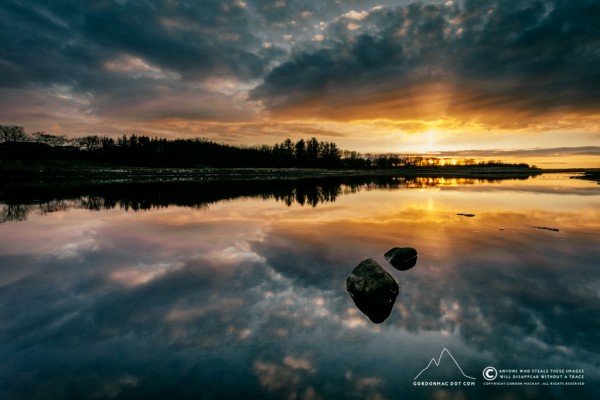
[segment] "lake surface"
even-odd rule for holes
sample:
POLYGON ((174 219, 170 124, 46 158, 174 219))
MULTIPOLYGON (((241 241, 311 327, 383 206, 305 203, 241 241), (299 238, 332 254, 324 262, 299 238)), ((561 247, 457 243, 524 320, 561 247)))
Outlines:
POLYGON ((380 399, 420 398, 427 399, 600 399, 600 185, 554 173, 523 180, 486 181, 463 179, 403 178, 253 182, 227 182, 100 185, 4 191, 0 200, 0 375, 0 399, 163 399, 167 398, 380 399), (400 283, 400 291, 387 320, 375 324, 356 305, 345 289, 345 280, 360 261, 372 257, 400 283), (382 256, 395 246, 417 248, 417 266, 407 271, 397 271, 382 256))

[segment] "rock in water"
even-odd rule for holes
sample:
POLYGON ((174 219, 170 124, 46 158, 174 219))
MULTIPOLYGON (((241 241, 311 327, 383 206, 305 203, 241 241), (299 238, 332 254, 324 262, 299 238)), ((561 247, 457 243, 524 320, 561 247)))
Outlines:
POLYGON ((395 301, 395 296, 390 302, 384 303, 376 303, 364 301, 357 297, 351 296, 355 304, 360 311, 364 314, 374 323, 378 324, 384 322, 390 315, 392 311, 395 301))
POLYGON ((352 297, 362 302, 373 303, 393 303, 399 292, 399 286, 395 279, 386 271, 373 259, 366 259, 361 262, 352 272, 350 276, 346 279, 346 289, 352 297))
POLYGON ((401 248, 395 247, 388 251, 384 254, 384 258, 395 268, 401 271, 405 271, 415 266, 417 261, 417 253, 416 249, 408 247, 401 248))

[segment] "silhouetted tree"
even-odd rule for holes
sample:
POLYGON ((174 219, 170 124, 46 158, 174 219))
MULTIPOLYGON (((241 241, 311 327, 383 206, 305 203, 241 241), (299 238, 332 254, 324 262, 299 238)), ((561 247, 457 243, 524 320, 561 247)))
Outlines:
POLYGON ((96 135, 91 135, 79 138, 78 138, 77 142, 81 150, 91 151, 96 150, 100 148, 102 143, 100 137, 96 135))
POLYGON ((28 137, 24 131, 24 127, 15 125, 0 125, 0 142, 15 143, 20 142, 24 142, 28 141, 28 137))
POLYGON ((49 146, 56 147, 63 146, 69 143, 69 139, 63 135, 59 136, 48 134, 44 132, 35 132, 31 134, 31 136, 33 141, 37 143, 45 144, 49 146))
POLYGON ((295 151, 294 153, 297 165, 300 166, 304 166, 306 162, 306 145, 305 141, 302 139, 295 143, 295 151))
POLYGON ((317 139, 313 137, 313 138, 309 139, 306 145, 306 166, 310 167, 314 167, 318 165, 318 161, 320 154, 320 144, 317 139))
POLYGON ((115 141, 113 138, 105 136, 102 136, 100 139, 102 149, 103 148, 114 147, 115 145, 115 141))
POLYGON ((128 147, 128 139, 126 135, 124 135, 117 139, 117 146, 124 148, 128 147))
MULTIPOLYGON (((400 156, 393 154, 361 154, 354 151, 341 151, 334 142, 322 142, 313 137, 306 141, 302 139, 295 142, 289 138, 272 146, 263 145, 238 147, 214 142, 205 138, 181 139, 152 138, 135 134, 123 135, 117 139, 105 136, 91 135, 73 139, 39 132, 32 134, 31 138, 25 134, 23 127, 12 125, 0 125, 0 142, 15 143, 30 141, 35 142, 18 145, 0 146, 1 156, 15 158, 59 158, 110 162, 129 165, 150 166, 195 167, 203 166, 218 167, 270 167, 347 168, 386 168, 440 167, 445 164, 442 159, 435 157, 411 156, 400 156)), ((504 164, 496 160, 476 163, 472 158, 456 162, 459 166, 511 166, 528 168, 528 164, 504 164)))
POLYGON ((338 148, 336 144, 332 142, 328 143, 324 143, 322 146, 322 166, 328 168, 337 168, 341 165, 341 161, 342 151, 338 148))
POLYGON ((353 151, 344 150, 341 155, 341 163, 343 167, 350 168, 365 168, 365 160, 359 152, 353 151))

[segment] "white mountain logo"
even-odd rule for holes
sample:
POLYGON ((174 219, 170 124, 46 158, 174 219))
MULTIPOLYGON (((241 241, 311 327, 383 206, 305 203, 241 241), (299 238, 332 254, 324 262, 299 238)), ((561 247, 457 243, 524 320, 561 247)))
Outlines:
POLYGON ((466 375, 456 360, 452 355, 447 348, 444 348, 440 354, 437 360, 434 358, 432 358, 426 367, 418 373, 413 380, 417 380, 420 376, 432 366, 433 363, 437 367, 439 367, 443 357, 445 353, 450 357, 456 367, 464 377, 468 379, 475 380, 476 378, 466 375))

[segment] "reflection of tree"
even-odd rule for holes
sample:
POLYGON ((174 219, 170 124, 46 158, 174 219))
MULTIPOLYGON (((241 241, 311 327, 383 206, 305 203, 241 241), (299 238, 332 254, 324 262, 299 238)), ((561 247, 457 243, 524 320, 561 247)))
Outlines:
POLYGON ((306 204, 315 207, 319 204, 330 202, 335 202, 338 196, 344 194, 341 188, 341 185, 317 185, 313 186, 300 186, 293 189, 287 193, 274 193, 272 197, 279 201, 284 202, 287 206, 291 206, 292 204, 296 203, 302 206, 306 204))
POLYGON ((30 210, 31 210, 31 206, 26 204, 4 204, 0 206, 0 223, 15 221, 25 221, 30 210))
POLYGON ((84 196, 79 199, 79 208, 81 208, 96 211, 102 210, 111 209, 116 207, 117 203, 101 196, 84 196))
POLYGON ((389 188, 431 188, 443 186, 448 186, 471 185, 483 183, 499 182, 504 179, 496 179, 490 178, 486 179, 476 178, 467 178, 445 177, 411 177, 409 178, 399 177, 394 179, 394 185, 389 188))
POLYGON ((53 200, 37 205, 39 213, 43 215, 54 212, 63 211, 68 211, 71 207, 70 203, 66 201, 62 200, 53 200))
POLYGON ((350 177, 318 178, 291 180, 272 180, 210 181, 206 182, 196 181, 102 184, 82 183, 64 187, 41 186, 37 187, 18 187, 5 188, 0 202, 5 202, 0 215, 0 222, 25 220, 29 212, 36 211, 42 215, 53 212, 66 211, 73 208, 97 211, 118 208, 128 211, 140 211, 173 206, 179 206, 204 209, 210 204, 229 199, 252 197, 280 201, 289 206, 295 204, 315 207, 320 204, 336 201, 339 196, 377 189, 393 190, 445 186, 465 185, 492 181, 488 179, 417 177, 399 177, 350 177))

